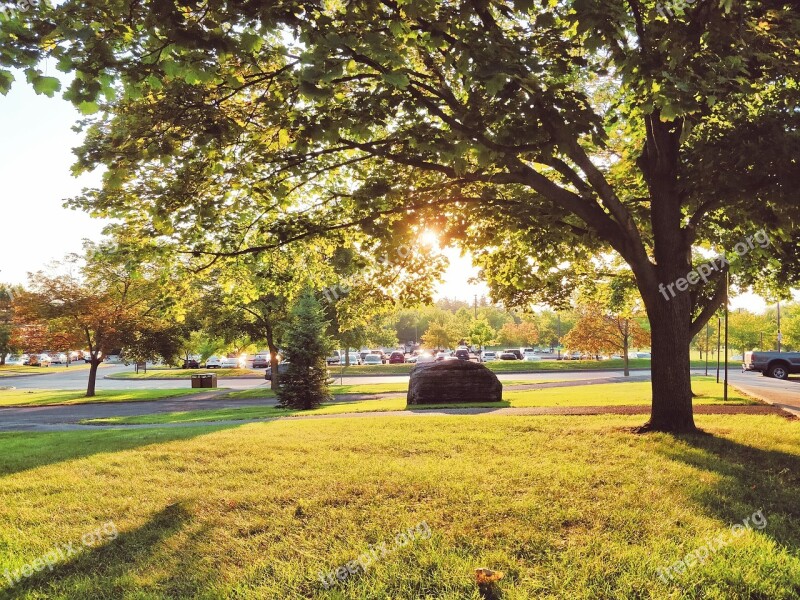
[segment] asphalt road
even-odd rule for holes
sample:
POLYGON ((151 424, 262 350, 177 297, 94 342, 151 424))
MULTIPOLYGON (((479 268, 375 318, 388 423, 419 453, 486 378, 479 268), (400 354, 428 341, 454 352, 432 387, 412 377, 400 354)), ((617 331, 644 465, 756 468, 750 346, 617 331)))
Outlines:
MULTIPOLYGON (((77 390, 86 389, 88 370, 77 370, 50 374, 19 377, 8 377, 0 379, 0 386, 11 386, 21 389, 46 389, 77 390)), ((181 389, 190 387, 190 380, 126 380, 106 379, 111 375, 133 369, 122 365, 103 365, 98 375, 97 390, 144 389, 181 389)), ((518 374, 504 373, 497 376, 502 381, 571 381, 575 380, 618 377, 622 374, 620 370, 602 371, 522 373, 518 374)), ((344 384, 405 383, 410 379, 408 375, 335 377, 335 384, 344 384)), ((218 380, 218 386, 238 390, 249 389, 260 386, 269 386, 269 382, 259 378, 230 378, 218 380)), ((649 371, 632 371, 630 378, 640 380, 649 380, 649 371)), ((335 370, 330 373, 335 376, 335 370)), ((214 372, 202 370, 200 372, 214 372)))

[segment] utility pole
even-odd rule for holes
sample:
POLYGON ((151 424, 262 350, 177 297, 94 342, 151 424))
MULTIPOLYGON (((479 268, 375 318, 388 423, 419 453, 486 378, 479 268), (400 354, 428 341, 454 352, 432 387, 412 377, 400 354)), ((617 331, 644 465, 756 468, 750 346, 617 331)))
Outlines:
POLYGON ((780 353, 781 351, 782 338, 781 327, 781 322, 780 301, 777 304, 777 326, 778 330, 777 335, 777 352, 780 353))
POLYGON ((478 309, 477 298, 477 294, 475 294, 474 297, 474 314, 476 321, 478 317, 478 309))
POLYGON ((718 317, 718 330, 717 353, 717 360, 716 379, 716 383, 719 383, 720 376, 721 342, 721 318, 718 317))
POLYGON ((729 338, 728 332, 729 312, 729 271, 726 270, 726 279, 725 302, 725 362, 724 385, 724 401, 728 401, 728 358, 729 354, 728 350, 729 338))
POLYGON ((560 313, 557 313, 557 356, 560 361, 561 357, 561 345, 560 341, 561 335, 561 328, 560 313))

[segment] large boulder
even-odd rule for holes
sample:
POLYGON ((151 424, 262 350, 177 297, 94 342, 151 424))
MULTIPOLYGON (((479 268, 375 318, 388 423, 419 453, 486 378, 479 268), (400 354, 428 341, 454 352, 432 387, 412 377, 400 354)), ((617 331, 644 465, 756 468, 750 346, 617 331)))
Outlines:
POLYGON ((407 405, 485 402, 498 402, 502 400, 502 384, 493 372, 481 364, 464 360, 449 360, 440 362, 428 363, 416 366, 411 372, 407 401, 407 405))

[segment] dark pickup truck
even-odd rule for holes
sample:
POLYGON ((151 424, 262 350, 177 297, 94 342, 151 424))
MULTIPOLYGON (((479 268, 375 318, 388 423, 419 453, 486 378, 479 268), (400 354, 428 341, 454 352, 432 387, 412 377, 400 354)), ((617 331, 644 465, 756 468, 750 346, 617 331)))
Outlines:
POLYGON ((800 352, 746 352, 744 358, 743 369, 747 371, 754 371, 761 372, 763 375, 779 379, 787 379, 790 374, 796 374, 800 373, 800 352))

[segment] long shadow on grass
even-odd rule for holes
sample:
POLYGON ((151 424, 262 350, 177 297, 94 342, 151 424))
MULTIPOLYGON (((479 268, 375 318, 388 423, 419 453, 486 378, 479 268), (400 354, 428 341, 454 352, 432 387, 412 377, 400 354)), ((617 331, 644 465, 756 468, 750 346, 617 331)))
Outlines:
POLYGON ((185 440, 224 429, 234 427, 234 425, 217 426, 209 425, 199 427, 123 430, 83 431, 70 431, 47 433, 8 433, 0 434, 0 480, 4 476, 44 466, 75 459, 83 458, 99 453, 123 451, 152 444, 180 440, 185 440))
POLYGON ((731 525, 739 523, 760 509, 767 520, 767 527, 761 532, 781 544, 797 551, 800 545, 800 457, 779 451, 765 450, 735 442, 729 439, 706 434, 677 436, 685 445, 672 447, 664 451, 671 460, 679 460, 693 467, 718 474, 722 477, 717 483, 707 486, 695 486, 691 494, 702 510, 731 525))
MULTIPOLYGON (((190 513, 180 504, 172 504, 153 515, 147 523, 138 529, 118 533, 116 539, 106 538, 100 546, 84 547, 79 540, 74 540, 73 547, 78 553, 64 562, 57 563, 52 571, 46 567, 27 578, 23 576, 13 587, 0 591, 0 598, 34 597, 43 598, 56 596, 74 598, 110 598, 124 596, 118 581, 125 578, 128 573, 141 566, 153 552, 154 548, 178 531, 190 520, 190 513)), ((178 595, 172 597, 193 597, 191 593, 187 596, 178 595)), ((9 583, 4 578, 0 585, 9 583)))

